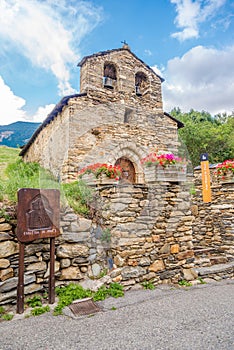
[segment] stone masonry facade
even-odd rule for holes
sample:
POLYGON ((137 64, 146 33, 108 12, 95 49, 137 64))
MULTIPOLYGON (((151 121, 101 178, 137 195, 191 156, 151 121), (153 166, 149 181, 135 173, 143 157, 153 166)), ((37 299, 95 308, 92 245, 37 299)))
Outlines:
POLYGON ((77 178, 77 172, 83 167, 97 162, 114 164, 119 158, 127 156, 134 166, 136 173, 136 183, 144 183, 143 171, 140 160, 154 149, 177 153, 179 144, 177 134, 178 127, 183 125, 163 111, 162 106, 161 85, 162 79, 149 67, 132 53, 128 47, 119 49, 106 51, 86 57, 81 61, 80 84, 81 93, 64 98, 54 109, 21 152, 24 161, 30 162, 35 161, 51 171, 55 176, 63 181, 70 181, 77 178), (105 74, 109 74, 106 70, 106 66, 114 69, 115 79, 111 79, 112 87, 105 85, 105 74))

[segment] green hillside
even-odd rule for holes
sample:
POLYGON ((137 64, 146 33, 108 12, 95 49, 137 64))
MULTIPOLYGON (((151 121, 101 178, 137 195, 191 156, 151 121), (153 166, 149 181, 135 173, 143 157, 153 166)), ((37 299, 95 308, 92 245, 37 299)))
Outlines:
POLYGON ((4 172, 7 165, 15 162, 19 156, 18 157, 20 150, 17 148, 12 148, 4 146, 0 146, 0 176, 2 179, 6 177, 5 176, 4 172))

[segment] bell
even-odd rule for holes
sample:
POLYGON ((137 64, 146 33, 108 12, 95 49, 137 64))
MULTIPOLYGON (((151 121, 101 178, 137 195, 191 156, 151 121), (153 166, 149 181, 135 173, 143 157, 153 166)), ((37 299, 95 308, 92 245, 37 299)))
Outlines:
POLYGON ((104 77, 104 87, 108 88, 113 89, 113 80, 112 79, 108 77, 104 77))
POLYGON ((136 88, 136 95, 138 96, 142 96, 142 94, 140 90, 140 87, 138 86, 134 87, 136 88))

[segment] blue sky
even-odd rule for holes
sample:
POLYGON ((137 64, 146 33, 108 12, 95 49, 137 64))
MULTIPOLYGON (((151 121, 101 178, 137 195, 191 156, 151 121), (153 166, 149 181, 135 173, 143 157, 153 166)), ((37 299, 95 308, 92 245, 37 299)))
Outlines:
POLYGON ((205 110, 213 114, 224 112, 231 113, 234 109, 234 1, 230 0, 96 0, 89 1, 69 0, 0 0, 0 102, 1 106, 0 125, 9 124, 19 120, 41 122, 63 96, 79 92, 79 69, 76 65, 82 57, 97 52, 122 47, 121 41, 126 40, 134 53, 147 64, 157 71, 166 80, 163 84, 163 96, 164 110, 168 112, 174 107, 179 107, 184 111, 188 111, 192 108, 198 110, 205 110))

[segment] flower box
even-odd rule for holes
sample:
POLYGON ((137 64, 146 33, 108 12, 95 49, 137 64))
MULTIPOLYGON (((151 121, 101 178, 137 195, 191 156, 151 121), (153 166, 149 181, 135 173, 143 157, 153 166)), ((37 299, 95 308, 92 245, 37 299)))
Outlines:
POLYGON ((179 167, 175 165, 171 165, 165 168, 160 166, 154 165, 152 165, 148 167, 145 167, 145 172, 144 170, 145 176, 145 182, 148 183, 152 183, 160 181, 163 182, 182 182, 186 181, 186 165, 182 166, 184 167, 179 167))
POLYGON ((102 173, 97 179, 97 184, 102 185, 111 185, 118 184, 119 182, 118 178, 111 178, 102 173))
POLYGON ((220 182, 223 183, 234 182, 234 173, 232 171, 228 171, 227 173, 220 178, 219 179, 220 182))
POLYGON ((118 184, 119 182, 119 180, 115 178, 111 178, 105 175, 106 174, 100 174, 96 179, 96 176, 92 173, 87 173, 83 175, 82 175, 81 179, 88 185, 92 186, 101 185, 109 185, 118 184))
POLYGON ((108 185, 117 184, 119 180, 119 176, 121 175, 122 171, 121 167, 119 165, 115 166, 103 163, 97 163, 89 165, 86 167, 81 169, 78 174, 79 178, 83 180, 89 185, 108 185))
POLYGON ((216 173, 219 181, 224 182, 234 182, 234 159, 230 159, 226 160, 220 164, 217 165, 217 171, 216 173))
POLYGON ((98 180, 93 173, 84 173, 86 174, 82 175, 81 180, 82 180, 88 185, 97 185, 97 182, 98 180))

